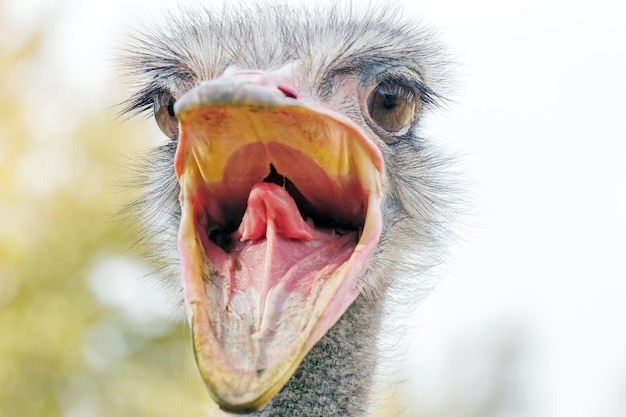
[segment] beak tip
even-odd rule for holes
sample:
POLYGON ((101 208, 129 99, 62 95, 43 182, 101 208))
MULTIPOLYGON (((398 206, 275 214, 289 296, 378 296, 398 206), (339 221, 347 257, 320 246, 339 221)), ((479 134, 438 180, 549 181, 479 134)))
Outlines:
POLYGON ((260 411, 263 407, 265 403, 257 405, 253 403, 245 404, 233 404, 226 402, 218 402, 219 408, 223 411, 234 414, 248 414, 260 411))
POLYGON ((205 384, 211 396, 222 411, 235 414, 248 414, 260 411, 274 396, 274 394, 265 393, 255 398, 250 399, 251 395, 242 395, 234 390, 222 389, 219 393, 215 386, 210 383, 205 378, 205 384))

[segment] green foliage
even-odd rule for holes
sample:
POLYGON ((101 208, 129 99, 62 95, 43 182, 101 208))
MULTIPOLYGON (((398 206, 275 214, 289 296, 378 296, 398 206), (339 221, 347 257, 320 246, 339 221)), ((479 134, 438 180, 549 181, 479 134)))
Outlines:
MULTIPOLYGON (((118 305, 104 303, 93 288, 93 270, 106 259, 117 257, 131 266, 141 248, 130 244, 137 226, 116 216, 120 209, 134 198, 135 190, 124 188, 123 156, 129 149, 145 146, 144 133, 136 124, 121 124, 110 111, 78 115, 59 129, 46 125, 41 112, 49 110, 71 112, 72 108, 58 109, 64 103, 51 97, 34 108, 27 96, 42 93, 31 91, 33 80, 23 75, 36 72, 43 52, 47 28, 43 25, 18 45, 0 45, 0 142, 0 416, 69 416, 199 416, 208 397, 196 372, 191 353, 188 333, 183 322, 167 319, 167 313, 159 316, 163 322, 135 320, 118 305)), ((19 30, 3 17, 0 3, 0 24, 3 34, 19 30)), ((129 273, 129 282, 142 279, 129 273)))

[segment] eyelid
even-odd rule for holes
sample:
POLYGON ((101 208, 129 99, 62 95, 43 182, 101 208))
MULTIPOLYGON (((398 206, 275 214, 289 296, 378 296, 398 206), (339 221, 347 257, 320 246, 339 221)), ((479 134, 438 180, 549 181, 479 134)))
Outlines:
POLYGON ((423 79, 418 72, 405 67, 392 67, 379 73, 371 79, 368 85, 368 89, 372 89, 381 83, 387 82, 402 85, 410 89, 416 94, 416 98, 420 99, 423 104, 431 104, 436 102, 437 95, 429 88, 425 85, 423 79))
POLYGON ((176 101, 176 97, 174 97, 174 95, 168 91, 164 90, 159 90, 152 93, 153 102, 153 106, 156 108, 159 106, 163 105, 167 105, 167 103, 171 100, 172 100, 176 101))
POLYGON ((376 85, 374 89, 378 88, 388 93, 402 96, 406 98, 410 101, 414 101, 416 99, 416 95, 414 89, 401 83, 397 82, 392 82, 385 80, 376 85))

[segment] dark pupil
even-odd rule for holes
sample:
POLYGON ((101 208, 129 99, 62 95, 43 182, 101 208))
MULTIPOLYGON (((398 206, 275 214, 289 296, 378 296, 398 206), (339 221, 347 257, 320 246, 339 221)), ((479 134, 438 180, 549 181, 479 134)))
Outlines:
POLYGON ((392 94, 384 94, 383 97, 384 97, 383 102, 383 106, 386 110, 390 110, 397 106, 397 96, 392 94))
POLYGON ((174 117, 175 116, 174 109, 174 104, 173 102, 169 102, 167 106, 167 110, 168 114, 170 117, 174 117))

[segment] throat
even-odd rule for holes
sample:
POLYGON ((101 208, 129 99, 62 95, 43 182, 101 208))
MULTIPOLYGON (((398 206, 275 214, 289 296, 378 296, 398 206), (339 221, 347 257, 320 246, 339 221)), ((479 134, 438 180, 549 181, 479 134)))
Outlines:
POLYGON ((272 183, 281 186, 285 187, 285 177, 278 173, 276 169, 273 164, 270 164, 270 172, 267 177, 262 181, 265 183, 272 183))

